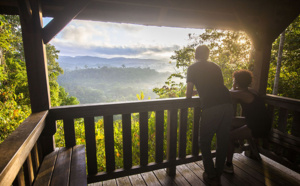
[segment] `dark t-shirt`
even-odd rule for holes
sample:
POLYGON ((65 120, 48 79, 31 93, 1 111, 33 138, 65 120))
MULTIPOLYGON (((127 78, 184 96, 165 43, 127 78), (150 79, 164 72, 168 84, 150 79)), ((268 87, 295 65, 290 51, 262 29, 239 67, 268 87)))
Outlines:
POLYGON ((187 82, 191 82, 196 86, 200 99, 201 99, 202 109, 206 109, 215 106, 224 104, 231 103, 231 96, 228 90, 224 85, 224 83, 222 73, 220 67, 216 64, 212 62, 197 62, 188 67, 187 74, 187 82))
POLYGON ((251 129, 253 137, 265 137, 269 134, 272 124, 271 118, 269 116, 266 109, 263 99, 255 94, 253 94, 254 96, 254 100, 250 103, 246 103, 240 102, 242 106, 243 113, 247 122, 247 126, 251 129))

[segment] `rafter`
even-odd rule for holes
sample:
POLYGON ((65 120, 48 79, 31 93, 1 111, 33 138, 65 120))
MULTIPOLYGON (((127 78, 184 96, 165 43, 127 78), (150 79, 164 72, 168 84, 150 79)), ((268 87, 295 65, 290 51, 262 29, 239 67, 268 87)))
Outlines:
POLYGON ((92 0, 73 0, 75 1, 70 1, 61 12, 52 19, 52 21, 47 24, 43 29, 43 40, 45 44, 47 43, 57 35, 62 29, 80 13, 90 2, 92 0))

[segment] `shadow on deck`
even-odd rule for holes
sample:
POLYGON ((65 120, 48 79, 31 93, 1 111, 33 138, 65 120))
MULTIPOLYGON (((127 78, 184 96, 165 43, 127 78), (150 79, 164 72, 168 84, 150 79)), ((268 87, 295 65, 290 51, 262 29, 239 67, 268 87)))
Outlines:
MULTIPOLYGON (((233 161, 235 174, 230 174, 224 173, 221 178, 222 186, 231 185, 253 185, 257 186, 262 185, 278 185, 293 186, 300 185, 300 174, 293 171, 262 155, 261 154, 262 160, 261 162, 253 160, 247 157, 242 154, 234 154, 234 158, 233 161)), ((161 169, 136 175, 128 176, 96 183, 89 184, 89 186, 106 186, 137 185, 198 185, 206 185, 203 179, 202 174, 204 170, 202 161, 198 161, 178 166, 177 165, 176 171, 176 175, 173 179, 167 175, 165 169, 161 169)))

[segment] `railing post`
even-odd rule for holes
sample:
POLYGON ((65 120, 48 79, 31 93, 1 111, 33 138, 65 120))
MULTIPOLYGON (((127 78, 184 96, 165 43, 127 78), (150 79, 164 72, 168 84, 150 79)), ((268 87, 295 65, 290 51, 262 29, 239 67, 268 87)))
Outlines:
POLYGON ((44 129, 39 139, 40 146, 42 149, 42 155, 43 157, 48 154, 54 151, 55 149, 55 143, 54 135, 56 132, 56 121, 52 119, 49 113, 46 119, 46 124, 44 129))
POLYGON ((175 176, 176 174, 176 167, 175 163, 176 157, 177 137, 177 109, 171 109, 173 110, 168 110, 167 127, 167 161, 171 163, 171 166, 167 168, 167 174, 170 176, 175 176))

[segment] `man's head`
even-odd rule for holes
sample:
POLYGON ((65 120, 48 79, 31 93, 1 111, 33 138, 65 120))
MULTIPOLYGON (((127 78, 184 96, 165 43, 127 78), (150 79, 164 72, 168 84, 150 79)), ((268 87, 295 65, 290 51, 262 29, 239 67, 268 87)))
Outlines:
POLYGON ((197 47, 195 51, 195 59, 198 61, 206 61, 208 59, 209 55, 209 48, 205 45, 201 45, 197 47))
POLYGON ((241 89, 248 88, 252 82, 252 78, 253 76, 251 71, 245 70, 238 70, 240 71, 235 71, 233 74, 234 84, 241 89))

